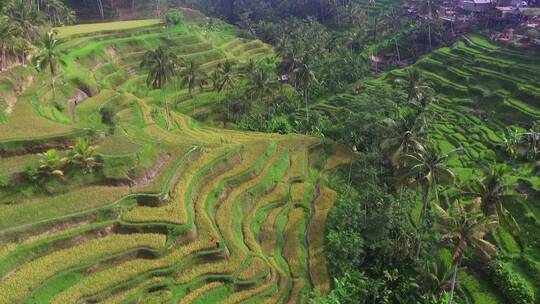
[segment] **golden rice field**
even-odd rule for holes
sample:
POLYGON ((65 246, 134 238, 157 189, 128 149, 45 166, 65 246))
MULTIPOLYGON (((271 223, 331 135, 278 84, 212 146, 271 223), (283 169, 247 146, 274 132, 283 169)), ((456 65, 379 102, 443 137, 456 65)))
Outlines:
MULTIPOLYGON (((323 252, 325 219, 337 196, 324 181, 334 169, 349 162, 351 154, 343 147, 308 136, 253 133, 205 126, 176 108, 165 112, 162 100, 178 97, 185 103, 191 102, 186 90, 149 90, 145 84, 145 73, 138 68, 143 52, 160 44, 169 45, 179 56, 201 60, 208 71, 226 59, 245 61, 272 55, 271 48, 259 41, 239 39, 233 27, 223 24, 207 36, 195 21, 173 29, 165 29, 155 20, 74 26, 60 29, 61 49, 65 52, 66 64, 58 80, 60 100, 66 101, 80 90, 89 96, 72 110, 60 109, 51 103, 50 76, 33 72, 30 68, 0 74, 0 79, 31 79, 31 83, 18 93, 13 112, 0 122, 0 169, 11 177, 23 174, 26 164, 38 160, 38 153, 52 147, 64 150, 79 136, 94 135, 97 154, 104 160, 99 175, 66 182, 66 191, 49 195, 32 195, 0 193, 0 303, 306 303, 308 291, 317 288, 325 293, 330 287, 323 252), (112 135, 101 120, 99 110, 106 106, 115 108, 119 124, 112 135)), ((203 91, 196 94, 195 99, 211 92, 203 91)))

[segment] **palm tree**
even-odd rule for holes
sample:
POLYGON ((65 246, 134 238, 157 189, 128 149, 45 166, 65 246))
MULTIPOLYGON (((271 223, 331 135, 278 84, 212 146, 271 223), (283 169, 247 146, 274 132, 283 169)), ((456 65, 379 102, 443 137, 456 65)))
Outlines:
POLYGON ((0 72, 6 67, 7 61, 7 50, 15 41, 16 33, 16 29, 6 16, 0 16, 0 61, 1 59, 0 66, 0 72))
POLYGON ((251 93, 251 101, 255 98, 260 100, 268 106, 268 100, 273 96, 279 85, 277 79, 277 75, 267 66, 261 63, 258 63, 255 68, 250 74, 248 80, 248 89, 251 93))
POLYGON ((36 41, 42 36, 44 27, 42 27, 46 22, 44 15, 40 13, 35 5, 28 5, 27 1, 23 0, 15 0, 8 6, 7 15, 17 30, 17 34, 22 37, 31 41, 36 41))
POLYGON ((505 166, 493 166, 484 171, 484 177, 470 182, 467 189, 462 193, 465 196, 479 199, 481 204, 480 207, 486 216, 496 216, 499 220, 504 222, 515 231, 519 230, 519 226, 515 219, 505 207, 506 204, 514 202, 523 196, 511 192, 511 186, 506 183, 506 175, 508 168, 505 166))
POLYGON ((473 249, 477 252, 481 253, 487 260, 496 250, 496 246, 483 239, 486 234, 498 225, 497 217, 493 216, 486 217, 480 210, 480 200, 476 200, 471 203, 464 205, 455 200, 449 210, 445 210, 436 204, 435 206, 438 219, 434 226, 442 235, 442 240, 447 242, 453 245, 452 255, 453 269, 450 291, 450 296, 448 304, 452 304, 457 278, 457 272, 462 259, 468 249, 473 249))
POLYGON ((437 20, 440 12, 439 1, 435 0, 416 0, 415 3, 418 11, 422 14, 424 18, 421 22, 425 23, 427 27, 428 31, 428 37, 429 49, 432 50, 432 32, 433 22, 437 20))
MULTIPOLYGON (((178 64, 178 59, 175 54, 163 46, 160 46, 156 49, 147 51, 144 56, 143 60, 140 65, 142 69, 147 69, 149 72, 146 81, 147 85, 154 89, 160 89, 176 75, 176 68, 178 64)), ((169 109, 166 96, 164 96, 165 109, 167 113, 167 117, 169 117, 169 109)))
POLYGON ((147 85, 154 89, 160 89, 175 76, 175 68, 178 62, 178 60, 175 54, 163 46, 160 46, 156 49, 147 51, 144 56, 143 60, 140 65, 142 69, 147 69, 149 72, 146 81, 147 85))
POLYGON ((517 159, 518 155, 518 147, 522 139, 522 135, 518 130, 513 128, 509 128, 505 133, 503 136, 503 142, 504 148, 507 154, 513 159, 517 159))
POLYGON ((96 147, 90 145, 88 141, 83 138, 78 138, 75 143, 71 148, 70 155, 69 153, 71 163, 81 166, 85 172, 90 171, 96 164, 96 160, 93 155, 96 147))
POLYGON ((393 33, 394 33, 393 38, 395 46, 397 57, 398 62, 402 61, 401 60, 400 52, 397 37, 402 27, 402 24, 401 17, 398 11, 394 8, 390 9, 386 16, 389 24, 388 24, 393 33))
POLYGON ((238 74, 236 70, 235 69, 235 62, 228 59, 224 62, 218 64, 218 70, 221 77, 221 80, 218 89, 219 93, 220 92, 225 89, 230 88, 232 88, 237 80, 238 74))
MULTIPOLYGON (((228 90, 234 87, 234 85, 238 78, 238 73, 235 68, 235 62, 227 59, 224 63, 219 63, 217 69, 216 73, 218 76, 218 80, 217 85, 215 88, 218 93, 220 93, 224 90, 228 90)), ((226 119, 228 120, 230 116, 230 106, 229 99, 227 99, 227 114, 226 119)), ((226 124, 225 120, 223 124, 226 124)))
MULTIPOLYGON (((419 279, 421 282, 422 288, 425 293, 435 295, 441 294, 446 291, 451 287, 453 271, 453 267, 444 261, 439 258, 435 258, 433 261, 429 261, 427 264, 422 267, 415 268, 419 275, 419 279)), ((463 292, 457 285, 458 291, 463 292)))
MULTIPOLYGON (((401 166, 397 173, 397 178, 398 184, 403 186, 410 185, 417 185, 420 189, 422 200, 422 207, 419 222, 419 227, 423 227, 429 204, 429 197, 430 193, 433 195, 435 204, 439 204, 438 193, 438 184, 443 183, 450 185, 455 184, 456 178, 454 173, 445 165, 449 155, 439 155, 432 147, 408 154, 404 154, 399 158, 401 166)), ((418 260, 420 255, 421 241, 417 243, 416 259, 418 260)))
POLYGON ((293 71, 296 81, 300 84, 303 89, 302 94, 305 100, 306 116, 306 121, 309 122, 309 110, 308 106, 309 94, 310 87, 312 83, 318 83, 317 78, 314 71, 304 58, 297 66, 293 71))
POLYGON ((67 158, 62 157, 58 151, 54 149, 50 149, 43 153, 40 153, 39 170, 44 174, 49 176, 64 177, 63 167, 67 162, 67 158))
POLYGON ((56 38, 56 32, 52 31, 42 37, 41 42, 41 48, 38 54, 33 58, 34 64, 39 71, 49 69, 51 76, 51 85, 53 93, 53 97, 56 96, 55 85, 55 80, 57 73, 57 65, 65 65, 62 52, 58 50, 58 41, 56 38))
POLYGON ((202 92, 202 90, 204 85, 207 84, 207 75, 201 68, 201 64, 193 60, 190 60, 180 69, 179 74, 181 85, 188 88, 189 96, 193 99, 193 93, 196 87, 199 87, 202 92))
POLYGON ((381 145, 382 150, 388 152, 390 161, 396 166, 399 162, 401 155, 406 154, 412 153, 416 151, 423 151, 424 149, 422 143, 416 138, 415 134, 411 131, 407 130, 398 136, 384 140, 381 145))
POLYGON ((418 67, 408 68, 406 77, 402 79, 397 79, 395 82, 402 83, 406 86, 407 98, 407 102, 414 101, 421 102, 425 98, 432 92, 432 90, 429 84, 425 79, 423 74, 418 67))
POLYGON ((427 210, 429 194, 431 193, 434 197, 434 202, 439 203, 437 187, 441 183, 445 183, 449 185, 455 184, 456 178, 454 174, 446 165, 447 160, 451 154, 457 150, 451 152, 445 155, 441 155, 433 148, 428 147, 425 149, 421 149, 416 152, 401 155, 399 160, 403 167, 397 173, 397 179, 400 184, 417 184, 421 189, 423 205, 421 217, 424 217, 427 210))

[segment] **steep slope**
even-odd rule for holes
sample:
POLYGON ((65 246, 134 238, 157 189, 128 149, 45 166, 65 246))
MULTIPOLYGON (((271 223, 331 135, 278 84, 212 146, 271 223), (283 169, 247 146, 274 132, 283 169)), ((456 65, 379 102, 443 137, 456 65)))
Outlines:
MULTIPOLYGON (((307 291, 315 286, 327 291, 329 284, 321 251, 325 217, 335 198, 333 192, 323 184, 324 178, 332 169, 349 161, 350 156, 344 149, 308 136, 252 133, 206 127, 184 114, 202 106, 196 101, 215 98, 210 90, 197 91, 193 99, 184 91, 171 86, 159 91, 146 89, 144 72, 138 69, 143 52, 160 44, 171 46, 179 56, 201 60, 208 71, 227 58, 243 61, 273 53, 269 47, 258 41, 246 41, 235 36, 234 28, 223 24, 207 36, 199 25, 191 22, 177 28, 165 29, 151 22, 118 23, 62 28, 60 32, 66 63, 59 78, 57 99, 53 103, 48 75, 36 75, 31 85, 18 95, 14 110, 0 125, 0 164, 13 178, 24 172, 25 165, 38 159, 37 153, 52 147, 65 151, 79 135, 95 138, 102 164, 97 173, 62 184, 66 191, 28 196, 21 192, 0 192, 0 303, 73 303, 82 302, 123 303, 137 301, 144 303, 190 303, 239 302, 296 303, 305 302, 307 291), (102 122, 100 110, 105 107, 112 108, 119 121, 114 132, 102 122), (167 111, 164 102, 176 99, 180 105, 167 111)), ((3 80, 11 76, 2 74, 3 80)))

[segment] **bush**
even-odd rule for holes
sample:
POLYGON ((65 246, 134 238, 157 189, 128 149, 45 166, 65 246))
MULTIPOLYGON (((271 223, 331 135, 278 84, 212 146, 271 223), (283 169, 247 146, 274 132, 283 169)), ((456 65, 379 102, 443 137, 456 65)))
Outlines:
POLYGON ((110 134, 114 134, 115 129, 118 122, 118 118, 115 111, 112 107, 108 106, 106 106, 100 109, 101 117, 103 123, 108 125, 109 127, 109 132, 110 134))
POLYGON ((271 132, 283 134, 288 134, 293 132, 293 128, 286 116, 278 116, 276 117, 272 117, 267 129, 268 132, 271 132))
POLYGON ((169 9, 165 15, 165 22, 167 25, 171 25, 174 26, 179 24, 183 22, 184 18, 183 14, 178 10, 176 9, 169 9))
POLYGON ((494 283, 508 300, 512 303, 519 304, 525 304, 534 303, 535 299, 534 291, 530 285, 517 273, 512 269, 510 264, 500 261, 494 261, 490 266, 491 277, 494 283))

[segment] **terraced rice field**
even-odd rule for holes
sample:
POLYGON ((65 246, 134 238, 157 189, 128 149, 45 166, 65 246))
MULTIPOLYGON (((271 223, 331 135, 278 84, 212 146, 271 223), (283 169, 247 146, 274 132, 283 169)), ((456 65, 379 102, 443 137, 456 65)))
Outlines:
MULTIPOLYGON (((521 192, 528 195, 528 199, 507 206, 522 227, 519 236, 513 235, 504 228, 491 236, 492 240, 498 243, 500 248, 512 257, 512 262, 516 267, 518 275, 535 287, 536 295, 540 294, 540 283, 533 278, 540 273, 540 269, 536 266, 540 258, 537 253, 540 243, 537 233, 540 229, 540 211, 538 203, 540 181, 537 176, 538 163, 523 161, 510 162, 503 148, 503 137, 509 126, 525 133, 538 118, 540 111, 540 62, 537 55, 493 45, 483 37, 471 35, 451 47, 439 49, 421 58, 415 65, 420 68, 435 90, 439 100, 433 107, 435 120, 430 125, 429 137, 441 153, 447 153, 456 149, 462 149, 462 153, 452 156, 448 164, 457 175, 460 183, 481 177, 482 170, 495 162, 504 163, 512 162, 509 182, 520 184, 521 192)), ((504 303, 497 291, 484 277, 477 278, 463 274, 469 283, 464 285, 471 303, 504 303)), ((349 94, 342 94, 314 105, 313 110, 330 113, 342 104, 354 102, 356 97, 349 94)), ((393 83, 396 78, 405 76, 406 70, 393 70, 377 79, 369 81, 365 85, 374 86, 378 83, 393 83)))
MULTIPOLYGON (((258 41, 246 41, 236 37, 233 28, 224 25, 206 37, 195 22, 173 29, 164 29, 151 23, 142 27, 136 26, 106 31, 107 25, 98 25, 79 31, 71 26, 67 33, 60 29, 67 65, 63 68, 58 92, 67 100, 79 89, 91 96, 70 111, 60 111, 51 104, 47 77, 22 70, 21 76, 32 75, 31 84, 14 94, 17 98, 13 113, 0 123, 0 164, 11 176, 23 172, 25 163, 35 161, 38 153, 49 147, 64 149, 78 136, 91 133, 102 133, 97 144, 97 153, 103 160, 103 171, 99 178, 79 181, 67 192, 48 196, 0 196, 0 303, 218 303, 302 303, 311 287, 327 292, 329 285, 322 249, 325 218, 337 195, 323 182, 336 166, 346 164, 350 159, 349 153, 341 147, 307 136, 252 133, 206 127, 184 114, 181 108, 164 111, 163 101, 180 97, 183 103, 190 101, 187 92, 169 87, 159 91, 148 90, 144 84, 145 76, 137 67, 144 50, 163 44, 173 47, 180 56, 200 59, 209 70, 227 57, 242 61, 271 54, 272 49, 258 41), (102 123, 99 111, 104 106, 114 107, 120 121, 113 135, 107 134, 107 126, 102 123)), ((13 79, 14 75, 2 74, 2 79, 13 79)), ((194 98, 198 98, 209 92, 198 92, 194 98)))
POLYGON ((401 0, 354 0, 359 6, 362 9, 371 16, 376 15, 383 14, 387 13, 390 8, 394 7, 398 7, 405 1, 401 0))

